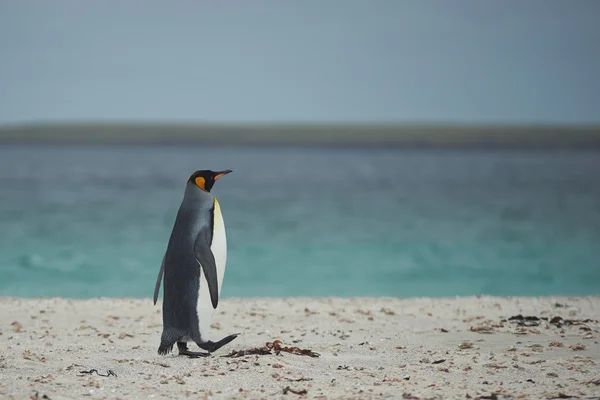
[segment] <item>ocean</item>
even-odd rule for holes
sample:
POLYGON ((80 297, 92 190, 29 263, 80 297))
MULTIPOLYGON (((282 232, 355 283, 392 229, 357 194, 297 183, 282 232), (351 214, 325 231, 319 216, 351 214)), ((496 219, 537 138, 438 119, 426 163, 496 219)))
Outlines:
POLYGON ((303 148, 268 147, 136 146, 53 146, 1 145, 0 150, 0 295, 29 297, 56 296, 77 298, 102 297, 150 297, 188 176, 197 169, 233 169, 233 173, 218 181, 213 190, 223 210, 229 245, 228 261, 222 296, 390 296, 394 297, 488 295, 600 295, 600 153, 596 151, 549 151, 303 148))

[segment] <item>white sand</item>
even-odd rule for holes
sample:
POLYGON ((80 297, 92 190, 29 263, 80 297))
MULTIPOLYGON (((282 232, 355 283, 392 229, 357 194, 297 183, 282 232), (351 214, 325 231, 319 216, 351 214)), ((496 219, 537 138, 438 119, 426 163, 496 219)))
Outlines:
POLYGON ((224 299, 214 320, 213 340, 240 331, 240 337, 208 358, 196 359, 172 355, 162 357, 156 353, 161 333, 161 307, 152 305, 152 300, 110 299, 77 300, 0 298, 0 398, 47 397, 51 399, 74 398, 298 398, 296 394, 284 394, 284 389, 306 390, 308 398, 469 398, 512 398, 543 399, 567 395, 588 398, 600 398, 600 323, 592 322, 559 328, 544 321, 536 327, 520 327, 500 319, 519 314, 550 318, 557 316, 567 319, 600 319, 600 297, 556 298, 483 298, 409 299, 360 298, 224 299), (223 358, 230 351, 259 347, 276 339, 282 340, 285 345, 311 349, 321 354, 319 358, 290 354, 223 358), (110 370, 117 375, 105 377, 79 373, 93 368, 102 374, 110 370), (490 328, 488 333, 470 331, 482 326, 490 328))

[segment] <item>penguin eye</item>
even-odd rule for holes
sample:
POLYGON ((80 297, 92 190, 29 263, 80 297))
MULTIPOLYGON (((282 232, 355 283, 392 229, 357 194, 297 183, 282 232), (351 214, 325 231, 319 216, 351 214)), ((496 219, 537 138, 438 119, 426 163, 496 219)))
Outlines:
POLYGON ((206 191, 206 190, 205 186, 206 182, 204 177, 203 177, 200 176, 195 178, 195 183, 198 187, 204 191, 206 191))

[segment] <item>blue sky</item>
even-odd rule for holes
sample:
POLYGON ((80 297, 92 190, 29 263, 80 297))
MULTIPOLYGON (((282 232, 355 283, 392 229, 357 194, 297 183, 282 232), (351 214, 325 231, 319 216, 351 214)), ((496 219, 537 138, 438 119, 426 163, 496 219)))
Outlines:
POLYGON ((369 121, 590 123, 600 121, 600 0, 408 1, 300 0, 248 1, 162 1, 0 0, 0 123, 83 120, 182 121, 369 121))

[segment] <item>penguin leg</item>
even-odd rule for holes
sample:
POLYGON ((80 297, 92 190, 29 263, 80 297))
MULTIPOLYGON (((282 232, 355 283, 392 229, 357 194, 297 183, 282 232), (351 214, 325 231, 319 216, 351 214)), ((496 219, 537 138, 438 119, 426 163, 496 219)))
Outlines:
POLYGON ((187 343, 183 342, 177 342, 178 350, 179 355, 184 355, 189 357, 190 358, 195 358, 206 357, 210 356, 210 353, 197 352, 189 351, 187 345, 187 343))
POLYGON ((239 334, 237 333, 228 336, 216 342, 208 341, 200 343, 196 343, 200 348, 209 352, 213 352, 234 340, 239 334))

